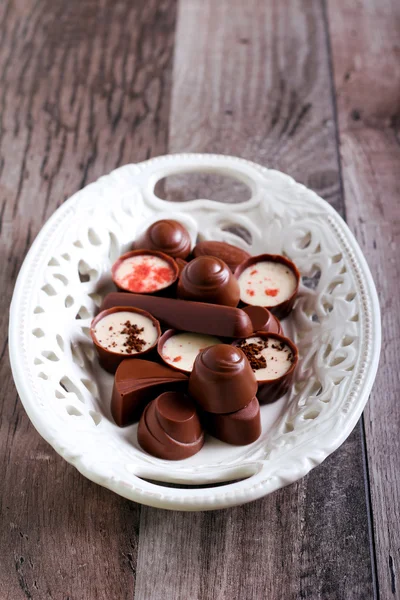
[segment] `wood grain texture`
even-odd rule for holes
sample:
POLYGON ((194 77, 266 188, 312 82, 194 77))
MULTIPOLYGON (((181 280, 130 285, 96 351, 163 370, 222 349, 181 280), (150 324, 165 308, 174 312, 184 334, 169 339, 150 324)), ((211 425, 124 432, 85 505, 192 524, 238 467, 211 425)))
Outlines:
MULTIPOLYGON (((326 198, 343 214, 344 210, 340 179, 324 14, 320 2, 273 2, 230 0, 180 0, 173 77, 169 151, 205 151, 239 155, 283 170, 310 186, 326 198)), ((301 481, 249 505, 212 513, 169 513, 143 507, 141 513, 135 599, 248 600, 298 600, 302 598, 329 600, 358 600, 372 598, 374 593, 368 534, 368 518, 364 487, 361 430, 359 425, 341 449, 301 481)), ((168 189, 169 197, 180 199, 185 196, 184 181, 175 179, 168 189)), ((212 192, 209 178, 198 184, 212 192)), ((230 197, 230 189, 225 187, 225 200, 230 197)))
POLYGON ((121 600, 134 597, 140 507, 121 498, 87 480, 54 453, 33 429, 16 395, 7 355, 7 312, 17 272, 31 243, 44 221, 65 199, 82 186, 123 163, 135 162, 166 151, 175 17, 175 0, 118 0, 84 1, 42 0, 34 2, 15 0, 0 2, 0 148, 1 304, 0 317, 1 341, 0 461, 2 478, 0 501, 0 600, 94 600, 121 600))
POLYGON ((383 341, 382 354, 376 383, 364 416, 373 516, 379 590, 379 597, 383 599, 400 598, 400 406, 399 402, 400 386, 399 366, 400 356, 398 341, 400 334, 400 273, 399 258, 400 236, 400 37, 400 4, 395 0, 368 0, 362 3, 329 2, 328 6, 337 95, 341 154, 348 221, 361 245, 369 263, 376 283, 382 311, 383 341))
POLYGON ((186 151, 207 151, 225 154, 233 153, 288 173, 300 182, 312 188, 343 213, 344 206, 340 188, 339 169, 326 46, 326 35, 320 2, 285 1, 281 3, 254 0, 242 3, 237 1, 203 2, 197 0, 180 1, 180 7, 174 66, 169 148, 171 152, 186 151))

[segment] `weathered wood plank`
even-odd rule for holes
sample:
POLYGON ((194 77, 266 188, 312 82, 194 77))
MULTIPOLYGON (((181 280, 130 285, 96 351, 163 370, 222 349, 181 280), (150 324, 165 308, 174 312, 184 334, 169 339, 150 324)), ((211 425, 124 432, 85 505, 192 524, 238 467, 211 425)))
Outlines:
POLYGON ((2 600, 34 599, 120 600, 133 597, 134 590, 140 507, 92 484, 56 455, 34 430, 17 398, 7 356, 7 314, 16 275, 28 248, 46 218, 63 200, 85 184, 121 164, 140 160, 166 151, 176 0, 117 0, 85 1, 41 0, 34 3, 12 1, 0 3, 0 202, 2 267, 0 271, 1 304, 0 317, 1 340, 0 461, 2 477, 0 500, 0 596, 2 600))
MULTIPOLYGON (((326 34, 321 4, 317 2, 273 2, 230 0, 181 0, 175 54, 169 151, 205 151, 239 155, 288 172, 324 196, 343 213, 326 34)), ((204 600, 242 599, 295 600, 306 598, 326 600, 373 598, 373 590, 360 429, 359 425, 342 448, 302 481, 253 504, 218 512, 193 514, 167 513, 142 507, 135 598, 139 600, 179 599, 204 600)), ((184 180, 175 180, 168 190, 170 197, 185 198, 184 180)), ((202 184, 209 190, 210 181, 206 178, 202 184)), ((231 191, 226 187, 226 200, 231 191)))
POLYGON ((399 74, 400 52, 399 38, 400 4, 395 0, 368 0, 362 3, 329 2, 329 18, 337 95, 340 141, 348 222, 355 233, 366 255, 375 279, 381 304, 383 333, 382 357, 376 383, 364 416, 373 515, 379 589, 381 599, 400 597, 400 439, 399 370, 400 354, 397 342, 400 336, 399 261, 400 231, 400 78, 399 74))

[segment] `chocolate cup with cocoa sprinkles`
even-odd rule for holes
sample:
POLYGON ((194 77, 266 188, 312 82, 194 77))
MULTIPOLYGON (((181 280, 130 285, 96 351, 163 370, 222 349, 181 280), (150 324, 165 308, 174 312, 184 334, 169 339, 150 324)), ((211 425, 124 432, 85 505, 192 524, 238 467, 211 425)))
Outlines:
MULTIPOLYGON (((101 366, 107 371, 114 374, 118 366, 124 359, 132 359, 145 356, 154 350, 161 334, 161 330, 159 322, 149 313, 143 310, 131 307, 125 307, 121 306, 108 309, 101 312, 94 318, 91 324, 90 332, 99 360, 101 366), (111 351, 99 342, 94 331, 96 326, 102 319, 108 315, 119 312, 129 312, 133 314, 139 314, 151 321, 156 330, 156 338, 153 344, 144 350, 130 354, 111 351)), ((137 335, 140 339, 140 334, 137 335)))
POLYGON ((261 434, 261 426, 260 407, 257 397, 254 397, 248 405, 234 413, 222 414, 202 413, 202 421, 206 430, 212 435, 218 439, 229 444, 236 445, 246 445, 252 443, 258 439, 261 434))
POLYGON ((169 219, 165 219, 154 222, 138 237, 134 244, 134 248, 140 248, 159 251, 167 254, 176 259, 184 259, 189 255, 191 248, 191 241, 189 233, 185 227, 180 222, 169 219))
MULTIPOLYGON (((287 337, 278 334, 259 331, 248 337, 259 337, 265 340, 275 340, 288 346, 292 352, 293 360, 290 368, 284 374, 277 378, 273 379, 269 379, 257 380, 258 386, 257 397, 260 404, 269 404, 274 402, 286 394, 291 387, 293 382, 294 373, 298 360, 298 350, 295 344, 287 337)), ((247 338, 245 339, 236 340, 231 344, 240 348, 247 338)), ((258 371, 254 371, 255 377, 258 371)), ((246 354, 243 348, 242 351, 246 354)))
POLYGON ((267 332, 274 333, 283 334, 283 330, 280 322, 278 318, 274 315, 266 308, 259 306, 248 305, 242 309, 250 318, 253 324, 254 332, 262 331, 267 332))
MULTIPOLYGON (((291 296, 279 304, 272 306, 268 305, 268 301, 262 305, 274 314, 277 318, 281 320, 287 317, 290 313, 293 307, 298 292, 300 281, 300 273, 294 263, 282 255, 268 254, 263 254, 261 255, 253 256, 241 263, 235 271, 234 275, 238 279, 245 269, 257 263, 264 262, 273 262, 282 264, 290 269, 293 273, 296 279, 296 286, 291 296)), ((243 301, 241 297, 241 305, 249 305, 248 303, 243 301)))
POLYGON ((159 295, 175 295, 176 284, 180 270, 175 260, 171 256, 159 251, 143 249, 137 249, 128 252, 119 257, 113 265, 112 264, 111 273, 112 279, 118 290, 125 292, 146 294, 159 295), (171 281, 165 286, 153 291, 133 290, 128 287, 123 287, 116 277, 116 274, 119 267, 125 260, 135 256, 155 256, 167 263, 171 270, 171 281))

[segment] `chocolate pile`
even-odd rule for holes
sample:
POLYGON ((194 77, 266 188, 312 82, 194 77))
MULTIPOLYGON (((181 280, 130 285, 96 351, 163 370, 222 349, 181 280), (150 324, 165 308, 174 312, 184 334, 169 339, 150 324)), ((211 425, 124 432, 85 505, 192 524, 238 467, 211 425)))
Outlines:
POLYGON ((253 257, 243 250, 224 242, 202 241, 191 250, 190 232, 180 223, 169 219, 155 222, 139 235, 131 251, 120 257, 112 267, 112 275, 118 291, 106 295, 100 312, 91 325, 91 333, 102 367, 115 374, 111 405, 111 411, 116 424, 122 427, 139 421, 138 442, 145 451, 157 457, 172 460, 184 459, 198 452, 203 445, 205 431, 224 442, 236 445, 250 444, 261 435, 260 403, 274 402, 289 390, 298 358, 297 348, 283 333, 280 320, 290 313, 297 294, 300 276, 296 266, 283 256, 266 254, 253 257))

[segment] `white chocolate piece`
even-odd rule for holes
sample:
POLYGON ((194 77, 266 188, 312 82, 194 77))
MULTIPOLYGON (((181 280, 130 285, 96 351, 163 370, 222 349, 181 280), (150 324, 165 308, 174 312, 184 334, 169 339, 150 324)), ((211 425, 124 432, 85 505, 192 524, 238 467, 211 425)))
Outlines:
POLYGON ((192 371, 193 365, 196 358, 200 351, 209 346, 222 343, 220 339, 216 337, 208 335, 193 333, 177 333, 166 340, 161 350, 161 355, 164 361, 179 369, 187 371, 192 371))
POLYGON ((238 278, 241 294, 240 299, 247 304, 269 307, 273 307, 289 299, 293 294, 297 285, 297 280, 292 270, 284 264, 278 262, 266 261, 261 261, 248 267, 242 272, 238 278))
POLYGON ((158 291, 167 287, 171 284, 174 278, 174 272, 170 264, 162 258, 155 256, 143 254, 144 255, 135 255, 127 258, 120 263, 115 272, 114 277, 117 284, 122 288, 137 293, 158 291))
POLYGON ((136 325, 139 329, 143 328, 142 332, 138 333, 138 337, 146 342, 139 352, 143 352, 154 345, 158 336, 158 331, 153 321, 147 317, 138 313, 126 311, 119 311, 107 315, 96 324, 93 331, 98 342, 102 346, 110 352, 127 354, 127 356, 139 353, 133 349, 129 353, 127 346, 124 346, 128 339, 128 335, 122 332, 125 328, 126 321, 130 321, 131 325, 136 325))
MULTIPOLYGON (((263 345, 267 343, 268 345, 259 352, 256 357, 264 356, 266 360, 266 367, 254 370, 253 370, 257 381, 270 380, 277 379, 286 373, 292 367, 293 361, 293 353, 291 348, 287 345, 272 337, 267 339, 255 336, 251 337, 245 339, 246 344, 258 344, 263 345)), ((244 349, 242 344, 240 347, 246 355, 245 347, 244 349)))

